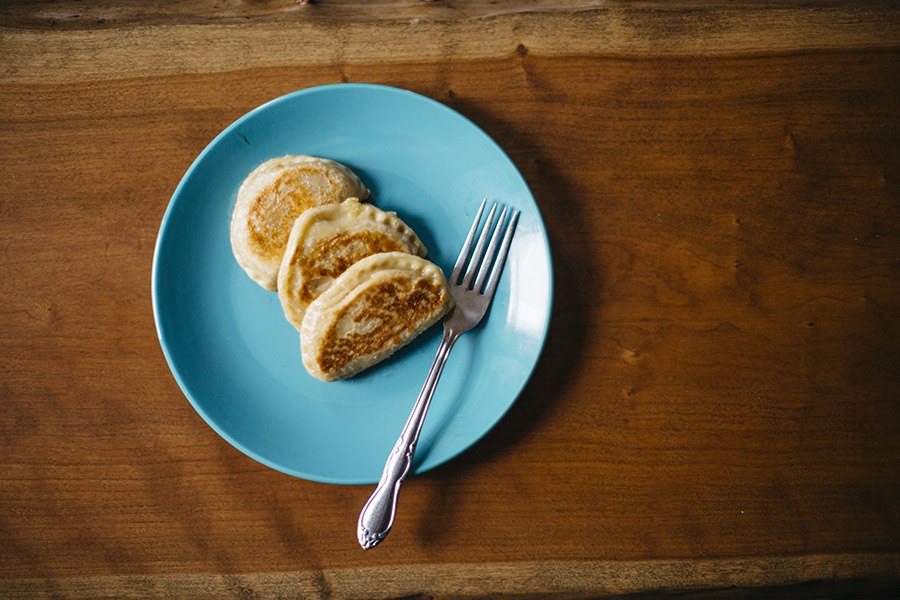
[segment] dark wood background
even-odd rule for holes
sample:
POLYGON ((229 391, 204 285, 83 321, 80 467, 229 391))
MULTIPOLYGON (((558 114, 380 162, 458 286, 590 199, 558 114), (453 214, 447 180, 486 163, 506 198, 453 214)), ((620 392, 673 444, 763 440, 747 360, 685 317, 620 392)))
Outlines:
POLYGON ((5 597, 466 597, 484 594, 577 597, 649 592, 798 597, 888 595, 900 587, 900 13, 894 3, 539 2, 257 3, 60 2, 0 5, 0 593, 5 597), (150 268, 158 226, 172 192, 193 158, 227 124, 256 105, 297 88, 342 81, 366 81, 404 87, 445 102, 479 124, 507 150, 533 189, 549 229, 557 274, 550 339, 532 381, 509 415, 482 442, 450 464, 406 482, 401 514, 389 541, 369 554, 357 548, 353 527, 370 486, 329 486, 291 478, 252 462, 213 433, 190 407, 170 375, 156 338, 150 301, 150 268))

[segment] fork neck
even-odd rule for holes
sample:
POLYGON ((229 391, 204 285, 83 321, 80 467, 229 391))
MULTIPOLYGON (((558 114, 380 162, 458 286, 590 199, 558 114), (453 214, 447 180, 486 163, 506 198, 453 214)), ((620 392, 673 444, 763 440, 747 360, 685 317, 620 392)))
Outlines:
POLYGON ((434 360, 412 411, 405 426, 401 439, 405 438, 410 443, 416 443, 424 421, 424 416, 427 411, 451 349, 461 334, 445 326, 443 335, 434 360))

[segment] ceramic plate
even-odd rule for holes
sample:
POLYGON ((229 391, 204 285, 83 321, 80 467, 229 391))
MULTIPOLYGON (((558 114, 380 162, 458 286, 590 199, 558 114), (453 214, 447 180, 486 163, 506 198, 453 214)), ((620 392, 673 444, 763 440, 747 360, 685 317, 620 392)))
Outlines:
POLYGON ((266 159, 289 154, 308 154, 334 159, 351 167, 373 192, 372 202, 381 209, 394 211, 418 233, 429 252, 428 258, 449 273, 482 197, 521 209, 520 220, 492 308, 481 326, 461 338, 450 356, 422 431, 413 472, 419 474, 454 457, 487 433, 514 403, 533 371, 547 333, 552 300, 552 271, 547 235, 532 194, 514 164, 488 135, 454 110, 416 93, 380 85, 340 84, 306 89, 278 98, 244 115, 218 135, 191 165, 173 195, 161 224, 154 259, 152 281, 153 306, 160 343, 173 374, 188 400, 212 428, 235 447, 260 462, 291 475, 321 482, 350 484, 375 483, 423 383, 440 340, 438 324, 389 359, 354 379, 325 384, 308 375, 301 363, 298 334, 283 316, 277 294, 263 290, 246 276, 232 257, 228 227, 238 188, 247 174, 266 159))

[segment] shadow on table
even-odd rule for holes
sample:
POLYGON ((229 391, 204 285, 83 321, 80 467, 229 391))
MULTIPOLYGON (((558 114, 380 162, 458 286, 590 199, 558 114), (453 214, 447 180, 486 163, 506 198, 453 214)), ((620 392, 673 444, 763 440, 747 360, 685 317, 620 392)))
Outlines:
POLYGON ((456 523, 455 510, 459 500, 454 491, 454 483, 471 465, 492 461, 513 450, 516 444, 535 430, 548 415, 555 403, 566 394, 570 378, 580 367, 591 330, 589 302, 598 296, 601 283, 590 247, 583 247, 588 242, 563 244, 564 233, 576 230, 585 222, 584 210, 557 166, 545 157, 540 148, 527 134, 518 131, 481 108, 457 100, 453 106, 480 126, 499 143, 514 161, 528 183, 537 201, 548 230, 554 269, 554 290, 553 307, 548 337, 539 361, 526 387, 507 415, 486 436, 457 458, 421 477, 439 482, 428 513, 441 518, 427 518, 419 533, 422 543, 427 546, 439 545, 456 523))

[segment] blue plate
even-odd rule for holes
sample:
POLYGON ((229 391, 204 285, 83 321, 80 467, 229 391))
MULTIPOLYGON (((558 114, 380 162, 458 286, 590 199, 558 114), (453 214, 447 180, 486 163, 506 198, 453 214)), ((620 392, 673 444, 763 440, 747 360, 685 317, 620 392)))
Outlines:
POLYGON ((238 188, 251 170, 267 159, 288 154, 308 154, 334 159, 351 167, 373 192, 373 204, 396 213, 418 233, 429 251, 428 258, 449 273, 482 197, 503 202, 522 211, 503 276, 485 323, 460 339, 450 356, 422 431, 413 472, 419 474, 452 458, 477 441, 499 421, 521 392, 534 368, 547 334, 552 300, 552 269, 547 235, 534 198, 511 160, 488 135, 454 110, 416 93, 378 85, 340 84, 312 88, 289 94, 256 108, 229 126, 204 149, 182 178, 162 219, 154 259, 152 279, 153 308, 159 339, 170 368, 189 401, 212 428, 235 447, 260 462, 291 475, 321 482, 350 484, 375 483, 423 383, 439 342, 440 329, 437 325, 388 360, 353 379, 325 384, 308 375, 301 363, 298 334, 283 316, 277 294, 263 290, 245 275, 233 258, 229 238, 229 223, 238 188))

